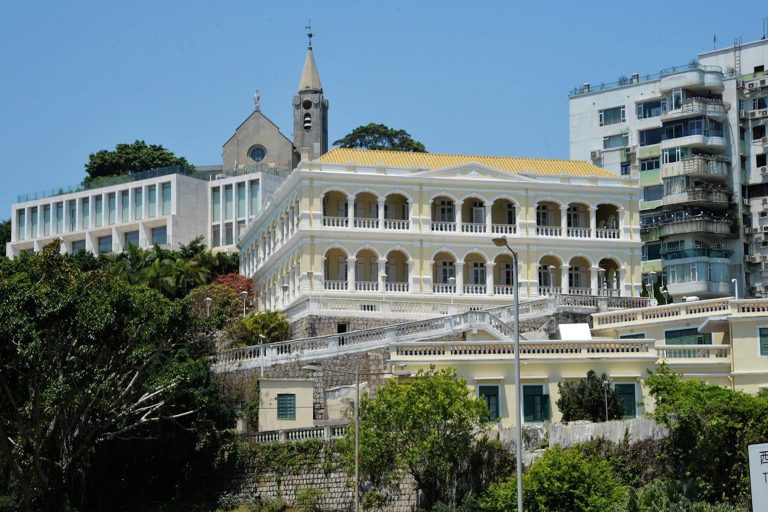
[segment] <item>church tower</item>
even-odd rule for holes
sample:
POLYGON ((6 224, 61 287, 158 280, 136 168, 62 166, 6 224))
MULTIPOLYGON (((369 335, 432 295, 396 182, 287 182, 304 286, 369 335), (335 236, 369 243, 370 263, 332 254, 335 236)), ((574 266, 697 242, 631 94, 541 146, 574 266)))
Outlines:
POLYGON ((315 63, 311 41, 312 33, 308 32, 309 43, 297 95, 293 97, 294 121, 294 146, 300 154, 308 153, 310 161, 316 159, 328 151, 328 102, 324 97, 317 67, 315 63))

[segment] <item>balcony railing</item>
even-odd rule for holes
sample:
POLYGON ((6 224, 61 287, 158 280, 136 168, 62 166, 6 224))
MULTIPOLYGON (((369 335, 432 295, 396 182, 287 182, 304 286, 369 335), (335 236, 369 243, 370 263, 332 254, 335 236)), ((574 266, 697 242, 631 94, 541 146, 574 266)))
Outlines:
POLYGON ((347 290, 347 280, 326 280, 322 283, 324 283, 324 289, 327 290, 337 291, 340 290, 347 290))
POLYGON ((465 284, 464 289, 464 294, 486 294, 486 284, 465 284))
POLYGON ((663 121, 668 119, 685 115, 702 115, 717 116, 724 115, 730 107, 729 104, 718 99, 698 97, 686 98, 681 104, 680 108, 663 112, 661 116, 663 121))
POLYGON ((345 435, 348 425, 337 425, 335 426, 329 426, 311 427, 260 432, 249 434, 245 434, 241 437, 257 443, 277 443, 308 440, 313 439, 328 440, 342 439, 345 435))
POLYGON ((674 361, 681 359, 721 359, 724 363, 729 363, 730 345, 721 345, 663 345, 657 346, 657 350, 659 358, 664 359, 671 359, 670 364, 681 363, 684 361, 674 361))
POLYGON ((386 291, 391 292, 407 292, 409 289, 409 282, 386 282, 385 287, 386 291))
MULTIPOLYGON (((618 311, 593 314, 593 321, 595 328, 611 328, 629 324, 640 324, 667 319, 675 319, 683 317, 705 317, 730 312, 729 298, 670 304, 640 309, 630 309, 618 311)), ((765 305, 768 312, 768 300, 765 305)))
POLYGON ((496 234, 516 234, 516 224, 492 224, 492 232, 496 234))
POLYGON ((669 260, 700 257, 717 258, 730 258, 734 254, 732 250, 723 249, 701 248, 688 248, 672 251, 666 251, 662 252, 662 255, 665 260, 669 260))
POLYGON ((328 227, 348 227, 348 217, 343 217, 323 216, 323 226, 328 227))
POLYGON ((598 228, 596 231, 596 238, 601 239, 620 239, 621 230, 617 229, 613 229, 598 228))
POLYGON ((405 219, 384 219, 384 225, 385 229, 396 230, 408 230, 410 226, 409 220, 405 219))
POLYGON ((558 294, 562 293, 562 287, 546 286, 539 285, 539 294, 542 295, 551 295, 558 294))
POLYGON ((486 229, 486 223, 462 223, 462 232, 467 233, 485 233, 486 229))
POLYGON ((569 287, 569 293, 575 295, 592 295, 592 291, 591 287, 569 287))
POLYGON ((579 238, 591 238, 591 228, 575 227, 568 227, 566 231, 568 237, 579 238))
POLYGON ((456 286, 451 284, 443 283, 433 283, 433 293, 456 293, 456 286))
POLYGON ((456 232, 456 222, 436 221, 432 221, 431 226, 431 231, 444 232, 456 232))
POLYGON ((494 293, 497 295, 513 295, 514 291, 514 286, 510 285, 495 285, 494 289, 494 293))
POLYGON ((733 233, 733 225, 731 221, 726 219, 710 219, 702 218, 689 217, 671 220, 673 221, 663 223, 660 227, 660 236, 667 236, 699 232, 727 235, 733 233))
POLYGON ((378 281, 355 281, 355 290, 360 291, 378 291, 378 281))
POLYGON ((538 236, 553 237, 560 237, 562 234, 562 228, 559 226, 536 226, 536 233, 538 236))
POLYGON ((358 228, 377 229, 378 227, 378 218, 365 218, 355 217, 354 220, 354 227, 358 228))
POLYGON ((622 87, 644 82, 657 80, 664 76, 692 70, 699 70, 709 72, 718 72, 722 73, 722 68, 715 66, 707 66, 696 63, 682 65, 664 69, 657 73, 651 74, 639 75, 635 78, 623 78, 616 82, 604 83, 593 85, 587 84, 575 88, 569 93, 569 97, 579 96, 579 95, 622 87))
POLYGON ((695 202, 703 202, 712 205, 716 204, 724 206, 730 203, 730 194, 726 191, 714 190, 702 188, 688 188, 679 193, 666 195, 662 198, 662 204, 667 205, 695 202))

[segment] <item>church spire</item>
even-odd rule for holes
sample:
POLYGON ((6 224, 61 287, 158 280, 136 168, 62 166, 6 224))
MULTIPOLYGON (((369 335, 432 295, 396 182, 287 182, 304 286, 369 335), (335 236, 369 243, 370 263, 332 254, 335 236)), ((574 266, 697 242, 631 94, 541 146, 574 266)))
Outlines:
POLYGON ((297 94, 293 99, 294 115, 294 146, 298 152, 311 160, 317 159, 328 150, 328 101, 324 98, 323 91, 313 53, 311 27, 307 25, 308 46, 304 65, 297 94))
POLYGON ((312 41, 313 34, 311 31, 311 24, 306 26, 308 42, 307 52, 298 90, 301 94, 302 91, 312 91, 322 93, 322 87, 313 54, 312 41))

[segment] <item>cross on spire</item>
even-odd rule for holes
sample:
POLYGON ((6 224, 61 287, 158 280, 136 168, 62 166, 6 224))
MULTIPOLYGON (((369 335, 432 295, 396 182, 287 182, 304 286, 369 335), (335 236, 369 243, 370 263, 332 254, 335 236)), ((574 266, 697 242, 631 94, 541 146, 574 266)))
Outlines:
POLYGON ((308 43, 308 48, 312 49, 312 40, 313 34, 311 30, 311 19, 310 19, 307 26, 305 26, 305 30, 307 31, 308 43))

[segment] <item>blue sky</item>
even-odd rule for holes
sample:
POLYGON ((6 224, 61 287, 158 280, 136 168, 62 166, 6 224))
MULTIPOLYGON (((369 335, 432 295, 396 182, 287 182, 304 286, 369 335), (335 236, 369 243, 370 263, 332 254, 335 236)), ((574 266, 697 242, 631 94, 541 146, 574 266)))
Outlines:
POLYGON ((89 153, 138 139, 165 146, 195 164, 221 163, 221 146, 251 110, 253 92, 260 89, 262 110, 290 137, 292 130, 290 102, 297 87, 306 47, 304 27, 311 17, 316 58, 330 110, 329 125, 331 142, 362 123, 379 122, 408 131, 434 152, 568 158, 568 91, 581 82, 613 82, 621 75, 656 72, 662 68, 689 62, 701 51, 711 49, 716 34, 719 47, 732 45, 735 35, 746 41, 760 38, 763 13, 755 3, 751 9, 723 8, 723 2, 624 2, 398 1, 242 1, 162 0, 41 2, 16 0, 0 3, 0 150, 3 180, 0 189, 0 219, 8 217, 16 195, 80 182, 89 153))

